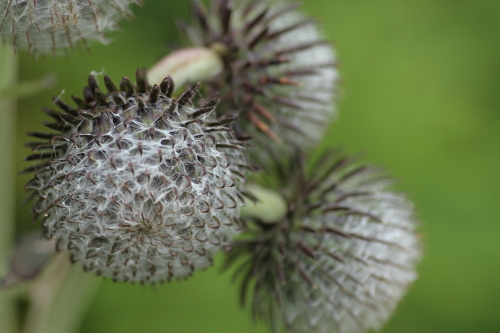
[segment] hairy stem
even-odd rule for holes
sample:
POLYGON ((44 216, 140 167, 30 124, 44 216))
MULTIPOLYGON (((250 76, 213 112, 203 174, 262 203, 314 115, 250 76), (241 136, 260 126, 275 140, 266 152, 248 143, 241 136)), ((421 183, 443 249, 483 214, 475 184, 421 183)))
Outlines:
MULTIPOLYGON (((16 84, 17 76, 17 60, 11 46, 0 42, 0 160, 0 247, 0 274, 4 277, 7 257, 13 242, 15 227, 15 184, 13 175, 15 174, 15 126, 16 122, 15 111, 16 101, 5 92, 16 84)), ((16 304, 16 291, 0 291, 0 333, 13 333, 18 331, 18 322, 16 304)))

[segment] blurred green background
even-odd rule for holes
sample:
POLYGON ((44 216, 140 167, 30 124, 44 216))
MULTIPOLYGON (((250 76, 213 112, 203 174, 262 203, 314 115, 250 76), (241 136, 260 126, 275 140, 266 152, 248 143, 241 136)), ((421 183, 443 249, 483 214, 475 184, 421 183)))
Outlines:
MULTIPOLYGON (((323 144, 333 146, 339 144, 351 151, 365 151, 370 161, 386 167, 401 183, 399 187, 413 198, 421 219, 426 256, 419 268, 420 277, 382 332, 387 333, 473 333, 500 332, 500 74, 500 0, 305 0, 304 11, 319 18, 338 50, 343 78, 339 120, 331 128, 323 144)), ((81 332, 105 333, 160 332, 190 333, 195 332, 268 332, 266 327, 251 324, 249 313, 238 308, 236 285, 229 284, 230 274, 220 275, 217 267, 195 275, 190 281, 171 283, 154 289, 104 281, 83 321, 81 332)), ((36 61, 25 54, 20 55, 20 80, 34 79, 49 73, 57 75, 57 84, 51 91, 20 102, 18 111, 17 138, 17 170, 23 168, 22 158, 27 155, 25 131, 42 130, 41 122, 48 119, 41 111, 41 106, 51 106, 51 94, 58 95, 65 89, 65 101, 72 94, 80 95, 90 71, 105 72, 117 81, 123 76, 133 76, 137 67, 151 67, 167 50, 168 41, 177 41, 179 36, 173 24, 174 19, 188 16, 188 2, 184 0, 147 0, 144 8, 134 8, 138 19, 122 23, 123 33, 112 34, 110 46, 93 45, 91 52, 54 60, 49 58, 36 61)), ((29 209, 20 204, 25 194, 22 187, 28 176, 17 177, 17 223, 28 226, 31 219, 29 209)))

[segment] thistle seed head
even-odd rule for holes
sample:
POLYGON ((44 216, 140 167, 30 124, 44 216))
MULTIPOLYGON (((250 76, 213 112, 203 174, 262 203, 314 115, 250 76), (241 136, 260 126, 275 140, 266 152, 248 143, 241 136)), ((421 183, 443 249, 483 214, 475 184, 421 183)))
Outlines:
POLYGON ((255 227, 252 236, 234 244, 235 250, 229 258, 228 265, 243 256, 247 259, 235 273, 242 279, 242 302, 249 290, 253 290, 251 304, 254 317, 271 324, 275 332, 284 325, 288 332, 305 333, 309 332, 328 333, 341 332, 352 333, 378 329, 385 323, 399 301, 416 277, 415 266, 422 254, 412 205, 404 196, 389 189, 390 181, 381 177, 375 169, 357 164, 349 157, 339 158, 332 164, 325 163, 332 156, 324 156, 323 161, 313 168, 314 172, 308 175, 304 172, 300 158, 293 161, 291 166, 279 166, 284 195, 290 207, 286 216, 280 223, 270 224, 254 219, 255 227))
POLYGON ((210 90, 221 92, 223 99, 219 111, 228 114, 241 111, 241 119, 234 127, 236 133, 241 139, 252 135, 258 148, 253 156, 257 161, 265 163, 268 155, 263 153, 264 149, 271 150, 273 154, 292 153, 295 146, 301 148, 312 147, 319 140, 335 114, 334 99, 338 76, 335 53, 332 45, 328 42, 314 20, 296 10, 297 4, 289 4, 279 1, 266 2, 251 0, 214 0, 208 11, 198 0, 193 3, 193 25, 181 24, 192 45, 209 47, 219 51, 224 63, 224 73, 210 80, 210 90))
POLYGON ((37 152, 25 159, 38 162, 24 172, 35 171, 35 176, 26 186, 37 199, 33 206, 34 216, 42 218, 46 236, 57 240, 57 249, 69 249, 73 261, 81 261, 85 269, 118 281, 153 283, 190 276, 195 271, 211 265, 215 252, 229 243, 239 228, 239 211, 243 201, 239 189, 244 180, 243 171, 246 166, 239 142, 233 138, 232 131, 221 125, 228 119, 213 119, 208 116, 215 109, 218 99, 205 100, 199 108, 189 108, 198 91, 198 85, 193 86, 176 99, 172 99, 173 81, 168 77, 158 86, 150 87, 145 79, 145 72, 137 71, 137 86, 124 76, 119 88, 106 76, 104 81, 108 92, 104 93, 98 86, 94 76, 89 76, 83 99, 71 96, 79 108, 73 108, 55 97, 54 101, 64 112, 44 109, 55 121, 43 125, 59 133, 30 132, 26 134, 49 141, 28 143, 37 152))
POLYGON ((115 29, 119 15, 129 18, 134 16, 128 8, 131 3, 141 4, 140 0, 1 0, 0 5, 0 35, 1 39, 11 42, 16 50, 27 50, 35 55, 51 53, 55 54, 60 49, 73 49, 80 44, 88 48, 87 41, 96 40, 106 43, 104 32, 115 29))

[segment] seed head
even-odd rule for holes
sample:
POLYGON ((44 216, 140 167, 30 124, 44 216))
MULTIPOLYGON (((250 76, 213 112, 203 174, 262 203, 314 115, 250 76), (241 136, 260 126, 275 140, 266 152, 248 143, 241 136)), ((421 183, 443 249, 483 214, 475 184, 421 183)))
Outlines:
POLYGON ((119 281, 153 283, 190 276, 196 270, 209 266, 216 251, 229 243, 239 228, 239 207, 243 202, 239 189, 244 180, 242 169, 246 166, 239 142, 232 138, 232 132, 222 125, 228 119, 211 119, 208 115, 215 109, 218 99, 205 100, 199 108, 189 108, 198 90, 198 85, 193 86, 176 99, 171 98, 174 83, 167 77, 160 86, 149 87, 143 71, 138 71, 136 87, 124 76, 119 89, 106 75, 105 82, 108 93, 100 91, 94 76, 90 75, 83 99, 71 96, 79 108, 73 108, 55 97, 54 102, 65 112, 59 112, 46 108, 45 112, 56 120, 52 123, 47 122, 43 125, 59 133, 30 132, 28 135, 49 141, 28 143, 37 152, 25 159, 38 161, 24 172, 35 171, 35 176, 26 186, 37 199, 33 208, 36 217, 42 217, 46 236, 57 240, 57 249, 69 249, 73 261, 81 261, 86 269, 119 281))
POLYGON ((96 40, 106 43, 105 32, 116 28, 116 23, 119 15, 129 18, 133 16, 128 7, 132 2, 140 4, 140 0, 1 0, 0 5, 0 33, 1 39, 11 42, 15 49, 27 50, 35 54, 57 53, 58 49, 73 49, 80 44, 87 47, 87 40, 96 40))
POLYGON ((226 263, 230 264, 241 257, 247 258, 237 271, 242 281, 242 303, 249 290, 253 290, 251 305, 254 317, 271 324, 275 332, 284 325, 288 332, 307 333, 365 332, 370 329, 378 329, 385 323, 399 301, 416 277, 415 266, 420 257, 420 247, 412 205, 404 196, 389 189, 390 181, 383 179, 375 169, 357 164, 349 157, 339 158, 332 164, 325 163, 332 157, 325 156, 310 175, 305 174, 300 157, 288 166, 280 165, 279 172, 283 186, 282 190, 289 207, 287 214, 279 223, 271 224, 253 218, 255 226, 252 236, 236 243, 235 250, 226 263))
POLYGON ((54 243, 43 238, 39 231, 33 233, 23 234, 15 246, 12 247, 10 257, 8 261, 8 269, 7 273, 0 281, 0 289, 13 287, 21 283, 34 280, 40 276, 43 271, 45 265, 52 259, 55 254, 54 243))
POLYGON ((294 151, 294 146, 301 148, 311 147, 316 143, 335 114, 334 102, 335 90, 338 77, 335 54, 332 45, 325 40, 322 32, 317 26, 316 21, 296 10, 297 4, 286 4, 280 1, 214 0, 208 12, 199 1, 194 1, 193 19, 194 25, 181 25, 192 45, 209 47, 219 51, 224 63, 224 73, 210 80, 210 90, 221 92, 223 99, 219 111, 227 114, 241 112, 241 120, 233 127, 238 137, 245 138, 251 135, 260 149, 256 149, 254 157, 261 162, 267 159, 267 154, 260 153, 264 149, 273 150, 273 154, 294 151))

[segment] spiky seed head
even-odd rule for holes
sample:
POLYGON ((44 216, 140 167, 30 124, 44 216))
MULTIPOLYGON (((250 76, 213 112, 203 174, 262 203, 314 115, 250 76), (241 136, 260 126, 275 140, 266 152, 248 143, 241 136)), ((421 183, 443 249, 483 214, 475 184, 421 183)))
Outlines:
POLYGON ((385 323, 399 301, 416 277, 415 266, 421 255, 419 237, 415 231, 416 225, 412 204, 402 195, 389 189, 390 181, 380 177, 380 173, 374 169, 354 163, 351 157, 338 158, 333 164, 324 163, 332 157, 323 155, 323 161, 314 167, 309 175, 303 171, 301 158, 293 161, 291 169, 283 165, 279 167, 285 198, 290 206, 288 212, 281 222, 274 224, 253 220, 257 228, 243 240, 235 244, 235 250, 228 259, 228 265, 243 256, 247 259, 235 273, 242 279, 242 302, 249 290, 254 290, 251 304, 254 317, 271 324, 275 332, 284 325, 288 332, 305 333, 311 332, 326 333, 356 333, 379 328, 385 323))
POLYGON ((281 1, 225 0, 212 1, 212 5, 208 10, 198 1, 193 1, 193 16, 194 24, 182 24, 181 27, 189 38, 191 45, 210 47, 219 51, 224 63, 224 73, 209 81, 211 90, 221 92, 223 99, 219 112, 230 113, 241 112, 240 120, 234 127, 236 134, 242 139, 251 135, 260 149, 255 149, 253 158, 266 165, 268 156, 264 149, 280 154, 294 152, 294 147, 305 148, 313 146, 321 137, 324 131, 335 115, 335 107, 334 102, 338 77, 335 52, 330 42, 326 40, 316 21, 308 17, 296 9, 297 4, 287 4, 281 1))
POLYGON ((153 283, 190 276, 195 271, 209 266, 216 251, 229 243, 239 227, 239 212, 242 201, 239 188, 243 182, 243 169, 246 165, 239 144, 229 129, 220 125, 221 121, 207 117, 215 109, 218 99, 205 100, 199 108, 191 108, 199 86, 193 86, 176 99, 172 99, 173 81, 168 77, 158 86, 150 87, 145 79, 145 72, 138 71, 136 86, 125 76, 118 88, 106 75, 105 80, 107 94, 99 88, 94 76, 89 76, 83 99, 71 96, 79 108, 73 108, 55 97, 54 101, 64 112, 44 109, 56 121, 43 124, 58 133, 29 132, 30 136, 48 140, 27 144, 37 152, 25 159, 38 162, 24 171, 35 171, 35 176, 26 186, 37 199, 33 207, 35 215, 42 218, 47 238, 56 238, 58 249, 69 249, 73 261, 81 261, 86 269, 119 281, 153 283))
POLYGON ((0 5, 0 35, 1 39, 11 42, 16 50, 27 50, 35 55, 51 53, 55 54, 62 50, 73 49, 80 45, 87 47, 87 41, 96 40, 106 43, 105 32, 116 28, 119 15, 128 18, 133 16, 129 8, 131 3, 141 4, 141 0, 16 0, 1 0, 0 5))

